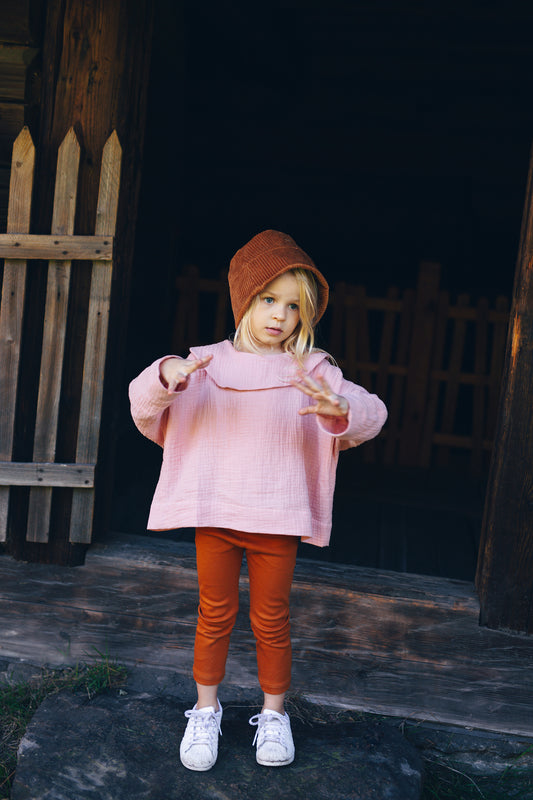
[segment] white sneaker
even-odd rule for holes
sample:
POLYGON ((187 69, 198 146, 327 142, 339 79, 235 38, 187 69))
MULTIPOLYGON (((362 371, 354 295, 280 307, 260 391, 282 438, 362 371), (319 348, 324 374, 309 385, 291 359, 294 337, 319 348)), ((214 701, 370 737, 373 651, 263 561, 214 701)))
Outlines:
POLYGON ((258 726, 254 739, 253 745, 257 744, 256 759, 258 764, 266 766, 281 766, 290 764, 294 761, 295 751, 288 713, 282 714, 268 709, 250 718, 249 723, 258 726))
POLYGON ((221 730, 222 708, 219 702, 220 709, 217 713, 212 705, 201 709, 194 708, 185 712, 185 717, 189 719, 180 747, 180 760, 186 768, 196 771, 207 771, 216 763, 218 752, 218 736, 222 734, 221 730))

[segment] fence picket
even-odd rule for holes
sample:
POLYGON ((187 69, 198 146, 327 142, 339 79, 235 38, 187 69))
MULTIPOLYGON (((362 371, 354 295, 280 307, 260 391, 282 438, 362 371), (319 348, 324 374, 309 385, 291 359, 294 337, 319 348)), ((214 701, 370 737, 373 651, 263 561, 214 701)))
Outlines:
MULTIPOLYGON (((2 367, 0 371, 0 461, 11 461, 13 454, 15 411, 20 361, 21 335, 24 309, 27 261, 6 259, 4 265, 0 311, 0 362, 2 367)), ((8 233, 28 233, 30 225, 31 204, 35 161, 35 148, 28 128, 23 128, 13 145, 7 226, 8 233)), ((9 496, 9 486, 0 486, 0 541, 6 541, 7 531, 9 496)))
MULTIPOLYGON (((112 276, 112 262, 93 261, 92 268, 82 387, 76 456, 76 463, 97 463, 99 436, 102 403, 112 276)), ((96 235, 112 235, 115 229, 118 206, 122 151, 117 135, 114 131, 107 141, 103 150, 95 232, 96 235)), ((73 489, 69 540, 73 543, 87 543, 91 542, 94 501, 94 490, 73 489)))
MULTIPOLYGON (((398 313, 395 309, 386 307, 384 310, 384 317, 381 338, 375 391, 378 396, 383 397, 387 396, 389 368, 392 360, 392 351, 397 318, 398 313)), ((387 300, 392 302, 397 300, 399 293, 397 287, 390 287, 387 294, 387 300)))
POLYGON ((229 296, 229 292, 227 288, 227 271, 222 270, 219 278, 220 286, 218 295, 215 319, 215 341, 217 342, 222 340, 227 334, 229 296))
POLYGON ((388 409, 389 413, 387 422, 384 458, 384 463, 389 465, 394 463, 400 432, 400 421, 402 409, 404 388, 407 378, 407 365, 415 299, 414 290, 408 289, 403 294, 403 302, 398 337, 398 343, 396 357, 396 365, 401 368, 393 375, 391 394, 388 409))
MULTIPOLYGON (((53 462, 55 458, 60 397, 67 323, 68 303, 70 287, 71 261, 49 261, 39 387, 33 456, 33 462, 53 462)), ((74 130, 70 129, 59 148, 58 155, 51 234, 72 235, 74 230, 80 149, 74 130)), ((49 535, 52 494, 52 487, 32 487, 30 492, 26 541, 46 543, 49 535)))
MULTIPOLYGON (((357 285, 353 291, 355 306, 354 312, 346 316, 354 318, 356 330, 357 352, 359 356, 359 370, 354 363, 353 373, 358 375, 358 383, 370 392, 374 391, 375 378, 370 367, 371 363, 368 305, 368 300, 365 288, 357 285)), ((371 439, 364 451, 364 459, 368 462, 376 462, 376 441, 371 439)))
POLYGON ((415 465, 419 462, 421 441, 422 424, 424 416, 434 336, 435 320, 440 272, 439 264, 424 261, 420 268, 413 322, 412 340, 410 350, 402 429, 400 439, 399 462, 408 465, 415 465))
POLYGON ((335 291, 330 295, 331 315, 331 319, 329 339, 329 344, 332 355, 335 354, 340 364, 344 366, 344 359, 338 354, 343 353, 343 346, 344 344, 342 335, 346 311, 345 308, 345 301, 347 289, 345 282, 340 282, 335 285, 335 291))
MULTIPOLYGON (((448 378, 444 402, 444 406, 441 429, 442 434, 447 435, 452 434, 456 411, 461 369, 463 358, 466 329, 466 316, 457 313, 454 320, 454 328, 448 372, 448 378)), ((449 446, 442 446, 439 452, 438 459, 439 465, 444 466, 448 464, 449 458, 449 446)), ((462 294, 458 297, 457 306, 459 311, 466 309, 469 303, 469 295, 462 294)))
POLYGON ((347 297, 345 288, 342 299, 344 303, 342 315, 344 322, 343 326, 344 332, 343 350, 344 354, 344 372, 354 380, 358 380, 358 370, 357 366, 361 358, 361 354, 360 350, 361 346, 360 332, 357 315, 359 309, 348 309, 345 302, 347 297))
POLYGON ((475 350, 475 362, 474 367, 477 380, 473 390, 472 427, 471 469, 474 474, 478 474, 482 472, 484 450, 484 429, 486 398, 486 387, 487 381, 486 374, 488 326, 488 298, 481 298, 478 302, 476 311, 475 350))
POLYGON ((430 466, 434 433, 441 386, 441 379, 438 373, 442 368, 448 319, 449 293, 445 291, 441 291, 438 298, 437 313, 435 328, 435 344, 432 368, 430 372, 430 377, 426 412, 422 430, 420 456, 420 465, 426 468, 430 466))

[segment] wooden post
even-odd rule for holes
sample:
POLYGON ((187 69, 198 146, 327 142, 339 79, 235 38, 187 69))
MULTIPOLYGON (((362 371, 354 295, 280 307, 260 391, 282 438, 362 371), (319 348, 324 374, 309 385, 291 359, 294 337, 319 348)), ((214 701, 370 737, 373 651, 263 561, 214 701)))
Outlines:
POLYGON ((533 630, 533 156, 530 165, 509 327, 496 434, 488 483, 476 581, 481 603, 481 625, 532 634, 533 630))

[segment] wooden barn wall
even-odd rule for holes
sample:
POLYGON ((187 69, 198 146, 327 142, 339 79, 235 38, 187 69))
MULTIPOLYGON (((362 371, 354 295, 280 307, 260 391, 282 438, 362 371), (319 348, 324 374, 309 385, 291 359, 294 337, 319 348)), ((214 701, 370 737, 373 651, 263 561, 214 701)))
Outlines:
POLYGON ((40 98, 40 54, 42 30, 42 20, 44 12, 44 0, 3 0, 0 12, 0 230, 5 231, 12 146, 14 141, 24 124, 32 124, 36 120, 40 98))
MULTIPOLYGON (((116 130, 123 152, 107 355, 106 381, 98 463, 99 471, 95 523, 103 528, 112 480, 103 476, 112 470, 114 438, 114 399, 121 393, 116 384, 121 371, 128 303, 139 184, 142 165, 146 91, 151 50, 152 0, 77 0, 45 0, 40 21, 43 27, 41 47, 34 47, 42 78, 35 124, 31 124, 27 74, 23 121, 29 122, 38 153, 33 197, 32 226, 34 233, 50 233, 54 177, 58 149, 68 129, 74 128, 81 146, 77 212, 73 233, 91 235, 97 216, 97 195, 102 147, 112 132, 116 130)), ((80 349, 88 324, 87 311, 90 293, 90 274, 84 262, 76 263, 68 295, 68 320, 59 405, 59 425, 54 460, 71 464, 76 450, 77 425, 75 409, 79 408, 84 377, 80 349)), ((32 461, 37 385, 34 375, 39 375, 47 272, 38 263, 28 273, 22 340, 24 370, 20 374, 13 459, 22 462, 32 461)), ((49 541, 46 545, 24 540, 27 489, 23 485, 11 505, 6 546, 11 555, 29 560, 48 560, 57 563, 80 563, 85 548, 70 544, 68 536, 71 490, 59 489, 54 493, 49 541)))

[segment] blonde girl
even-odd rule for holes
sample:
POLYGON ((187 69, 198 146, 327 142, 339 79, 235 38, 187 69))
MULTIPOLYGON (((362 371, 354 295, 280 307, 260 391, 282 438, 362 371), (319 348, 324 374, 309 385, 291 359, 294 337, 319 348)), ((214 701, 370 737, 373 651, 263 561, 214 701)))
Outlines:
POLYGON ((258 680, 263 693, 262 710, 249 721, 258 728, 254 740, 258 764, 278 767, 292 763, 295 753, 289 717, 283 704, 291 679, 289 596, 299 539, 323 548, 329 543, 336 468, 339 452, 377 436, 386 418, 386 408, 376 396, 343 378, 341 371, 331 363, 327 353, 314 348, 314 328, 328 305, 328 284, 309 256, 285 233, 269 230, 258 234, 232 257, 228 277, 236 330, 234 339, 192 349, 186 359, 168 355, 153 363, 130 384, 131 413, 140 432, 164 448, 163 462, 148 521, 149 530, 194 527, 200 595, 193 667, 198 702, 184 714, 189 719, 179 751, 183 766, 203 772, 216 763, 223 711, 217 693, 224 676, 230 636, 238 611, 238 582, 243 556, 246 552, 250 591, 250 621, 256 644, 258 680))

